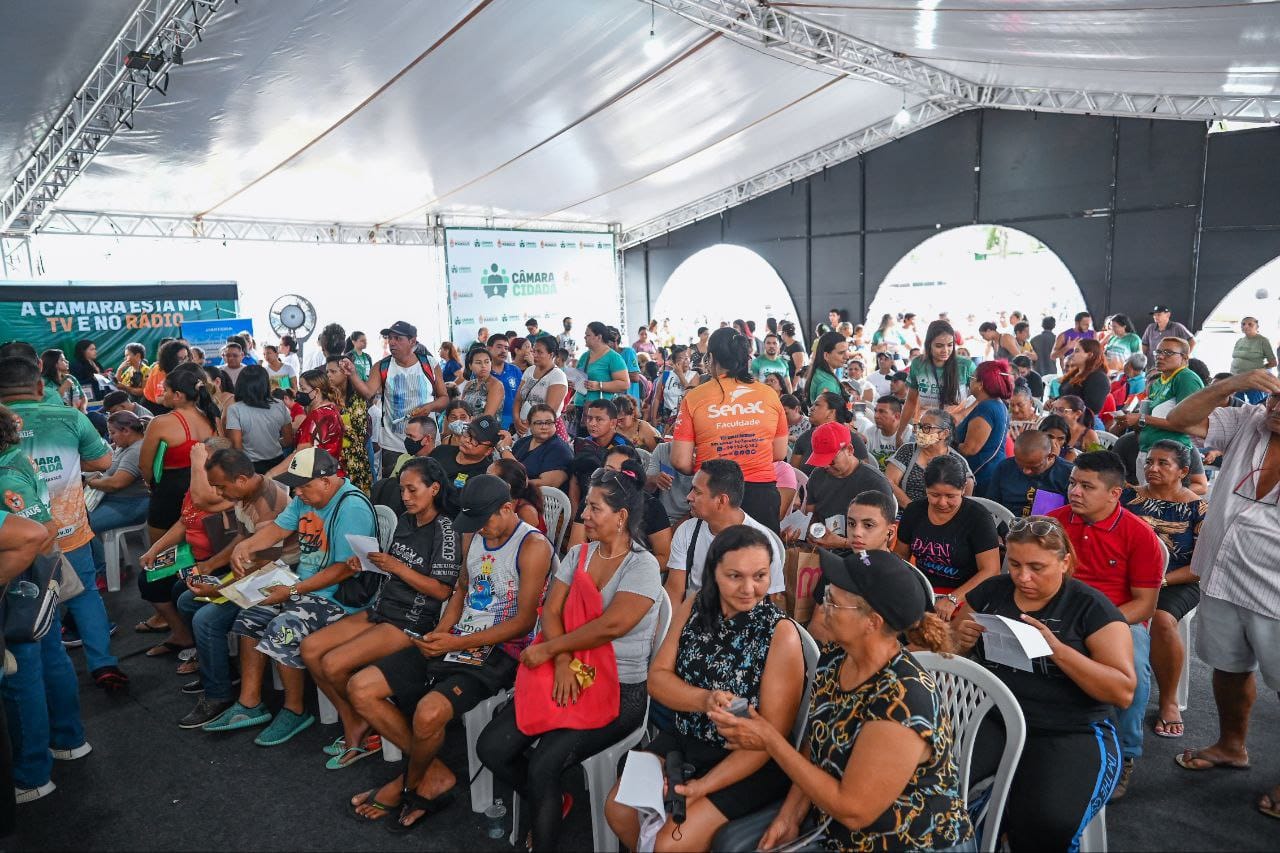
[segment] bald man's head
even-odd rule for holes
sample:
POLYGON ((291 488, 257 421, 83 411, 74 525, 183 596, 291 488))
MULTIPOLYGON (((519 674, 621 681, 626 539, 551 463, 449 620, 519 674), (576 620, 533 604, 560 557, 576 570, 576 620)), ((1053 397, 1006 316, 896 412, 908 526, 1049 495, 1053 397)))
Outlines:
POLYGON ((1053 465, 1055 460, 1052 442, 1046 433, 1036 430, 1028 430, 1021 433, 1014 443, 1014 457, 1019 468, 1027 477, 1034 477, 1044 473, 1053 465))

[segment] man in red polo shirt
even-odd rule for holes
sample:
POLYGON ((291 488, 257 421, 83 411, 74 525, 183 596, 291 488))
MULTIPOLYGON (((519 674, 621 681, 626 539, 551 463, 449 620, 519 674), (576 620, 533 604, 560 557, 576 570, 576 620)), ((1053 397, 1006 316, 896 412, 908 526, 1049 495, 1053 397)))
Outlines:
POLYGON ((1123 613, 1130 626, 1133 640, 1137 685, 1131 706, 1119 710, 1118 725, 1123 762, 1122 775, 1110 801, 1118 800, 1126 793, 1136 758, 1141 755, 1145 712, 1150 691, 1151 673, 1149 666, 1150 639, 1146 622, 1153 616, 1165 569, 1163 551, 1151 526, 1118 504, 1125 481, 1125 469, 1119 457, 1110 451, 1087 452, 1076 458, 1069 482, 1068 505, 1049 513, 1064 525, 1078 558, 1073 577, 1101 591, 1123 613))

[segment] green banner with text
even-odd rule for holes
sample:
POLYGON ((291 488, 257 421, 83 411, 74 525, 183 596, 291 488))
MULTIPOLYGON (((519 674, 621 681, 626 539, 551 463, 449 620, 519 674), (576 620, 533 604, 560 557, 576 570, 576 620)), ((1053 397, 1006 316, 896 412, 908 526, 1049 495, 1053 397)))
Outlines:
POLYGON ((233 282, 160 282, 117 284, 26 282, 0 282, 0 341, 23 340, 32 344, 38 353, 51 348, 61 348, 71 360, 76 342, 85 338, 97 344, 99 363, 112 369, 122 362, 125 344, 136 342, 146 347, 146 361, 153 362, 161 338, 179 336, 182 322, 236 317, 238 313, 238 286, 233 282))

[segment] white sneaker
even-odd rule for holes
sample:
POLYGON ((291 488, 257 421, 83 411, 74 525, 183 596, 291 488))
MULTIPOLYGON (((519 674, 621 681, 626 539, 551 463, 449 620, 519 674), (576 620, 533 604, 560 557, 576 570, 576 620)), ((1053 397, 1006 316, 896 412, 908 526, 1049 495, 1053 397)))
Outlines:
POLYGON ((17 804, 23 804, 33 802, 46 796, 52 793, 56 790, 56 784, 50 781, 36 788, 15 788, 15 798, 17 804))
POLYGON ((62 749, 50 748, 53 759, 67 761, 76 760, 88 755, 92 752, 92 747, 87 741, 78 746, 70 749, 62 749))

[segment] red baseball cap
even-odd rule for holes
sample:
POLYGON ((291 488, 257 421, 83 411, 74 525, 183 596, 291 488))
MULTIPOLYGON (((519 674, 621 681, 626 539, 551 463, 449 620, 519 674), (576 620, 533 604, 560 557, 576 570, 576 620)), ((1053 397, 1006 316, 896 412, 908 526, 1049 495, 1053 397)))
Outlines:
POLYGON ((848 426, 837 422, 829 422, 816 427, 813 431, 811 439, 812 451, 805 464, 817 467, 829 466, 839 451, 846 447, 852 446, 852 437, 848 426))

